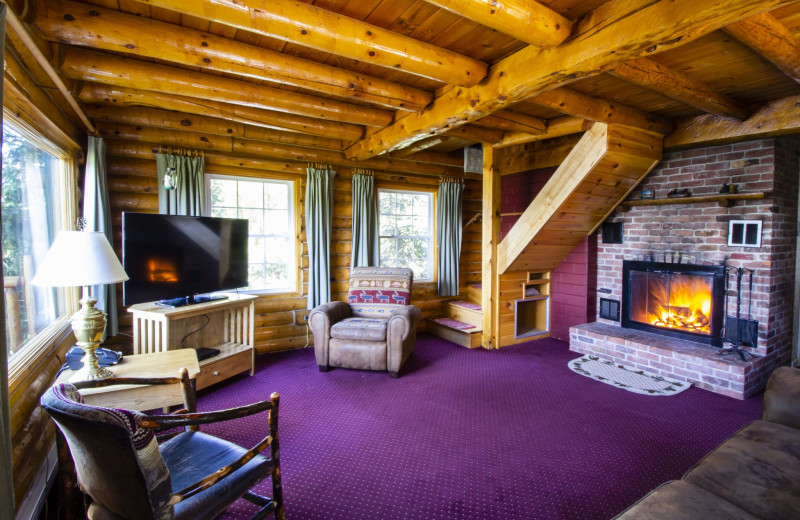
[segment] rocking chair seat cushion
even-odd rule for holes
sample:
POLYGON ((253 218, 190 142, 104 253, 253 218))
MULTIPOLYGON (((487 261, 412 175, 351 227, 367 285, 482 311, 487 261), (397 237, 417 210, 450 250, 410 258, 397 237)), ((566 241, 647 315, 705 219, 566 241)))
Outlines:
POLYGON ((348 318, 336 323, 331 327, 330 332, 331 338, 337 339, 348 340, 381 341, 385 341, 387 329, 388 319, 382 318, 348 318))
MULTIPOLYGON (((246 449, 221 439, 199 432, 185 432, 163 443, 160 447, 161 453, 171 476, 173 493, 177 493, 186 487, 211 475, 221 468, 234 462, 246 453, 246 449)), ((184 501, 178 503, 174 506, 175 520, 209 520, 218 516, 230 505, 232 496, 242 496, 256 484, 269 475, 272 469, 272 463, 266 458, 257 454, 248 463, 213 486, 184 501)))

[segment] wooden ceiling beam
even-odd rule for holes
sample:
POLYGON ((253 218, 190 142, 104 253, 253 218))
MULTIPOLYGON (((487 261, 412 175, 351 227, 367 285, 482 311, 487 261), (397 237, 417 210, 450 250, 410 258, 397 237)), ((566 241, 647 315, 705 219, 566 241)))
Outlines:
POLYGON ((626 81, 663 94, 672 99, 689 105, 708 113, 741 121, 746 119, 750 110, 743 104, 720 93, 705 84, 673 70, 648 58, 641 58, 623 63, 609 71, 610 74, 626 81))
POLYGON ((508 110, 500 110, 484 117, 474 123, 478 125, 505 131, 524 132, 532 134, 540 134, 545 132, 547 127, 547 122, 543 119, 508 110))
POLYGON ((349 157, 362 159, 407 146, 416 141, 447 131, 550 89, 609 70, 628 60, 676 48, 733 22, 791 2, 787 0, 731 0, 713 3, 690 0, 627 0, 607 2, 583 17, 573 28, 573 37, 556 47, 544 50, 529 45, 492 66, 486 79, 471 88, 455 88, 445 93, 422 112, 409 114, 386 128, 374 132, 346 150, 349 157))
POLYGON ((339 139, 349 142, 361 138, 365 129, 362 126, 320 119, 253 107, 203 99, 193 98, 137 89, 109 86, 96 83, 81 83, 76 93, 79 100, 88 104, 105 104, 118 107, 130 107, 135 106, 159 108, 203 116, 222 118, 231 121, 273 129, 339 139))
POLYGON ((664 143, 665 148, 672 149, 703 145, 709 145, 740 141, 750 139, 764 138, 800 132, 800 96, 790 96, 767 104, 751 115, 746 121, 738 122, 709 115, 705 115, 677 120, 675 131, 666 137, 664 143))
POLYGON ((463 154, 457 154, 438 152, 427 150, 418 150, 418 151, 404 155, 393 154, 388 157, 405 159, 430 164, 435 164, 457 168, 463 170, 464 163, 463 154))
POLYGON ((620 104, 593 97, 568 88, 557 88, 532 97, 527 101, 553 109, 565 114, 589 120, 638 128, 664 135, 672 131, 672 124, 669 120, 620 104))
POLYGON ((450 140, 451 138, 445 135, 438 135, 422 141, 420 141, 409 147, 392 154, 396 157, 405 157, 410 156, 416 153, 421 152, 450 140))
POLYGON ((564 136, 546 141, 535 142, 507 147, 502 155, 503 159, 496 164, 497 170, 502 176, 545 168, 559 166, 578 142, 581 136, 576 134, 564 136))
POLYGON ((147 4, 194 16, 265 36, 275 38, 348 58, 434 79, 447 83, 466 86, 474 85, 486 76, 487 67, 485 63, 439 47, 308 4, 291 0, 250 0, 246 2, 230 0, 209 1, 162 0, 141 0, 147 4))
POLYGON ((73 45, 107 50, 238 75, 254 80, 262 80, 293 86, 336 97, 353 99, 392 108, 417 111, 429 104, 434 96, 429 92, 288 55, 177 25, 157 21, 77 2, 50 0, 37 0, 33 24, 48 40, 73 45))
POLYGON ((793 33, 770 13, 763 13, 728 25, 724 30, 741 42, 771 62, 787 75, 796 81, 800 83, 800 47, 793 33))
POLYGON ((565 115, 553 118, 547 121, 547 128, 545 132, 540 134, 531 134, 519 132, 508 132, 501 141, 496 142, 493 146, 498 149, 505 148, 516 145, 539 141, 547 140, 563 136, 581 133, 590 129, 594 122, 580 117, 565 115))
POLYGON ((213 117, 202 116, 146 107, 122 107, 103 105, 90 107, 87 111, 89 116, 99 122, 114 123, 199 132, 235 138, 249 139, 331 150, 342 151, 342 140, 274 130, 252 125, 239 123, 213 117))
POLYGON ((570 35, 572 27, 572 21, 553 10, 533 0, 504 0, 499 2, 494 0, 427 0, 428 2, 505 34, 510 35, 519 40, 540 47, 552 47, 560 44, 570 35))
POLYGON ((468 177, 463 171, 463 167, 448 166, 423 162, 410 158, 400 159, 385 157, 356 162, 348 160, 341 151, 310 148, 293 145, 226 136, 213 135, 201 132, 141 126, 117 123, 98 122, 98 132, 104 137, 110 140, 122 140, 133 144, 138 143, 208 150, 229 154, 234 154, 243 160, 248 156, 252 158, 282 159, 296 161, 329 163, 338 166, 367 168, 398 172, 413 172, 421 174, 468 177))
MULTIPOLYGON (((465 124, 445 131, 442 135, 478 142, 492 144, 501 141, 505 135, 503 131, 479 126, 472 124, 465 124)), ((531 135, 526 133, 524 135, 531 135)))
POLYGON ((393 120, 392 112, 376 109, 242 81, 94 51, 65 46, 60 68, 71 79, 96 82, 121 87, 129 87, 164 93, 245 105, 334 121, 383 127, 393 120))

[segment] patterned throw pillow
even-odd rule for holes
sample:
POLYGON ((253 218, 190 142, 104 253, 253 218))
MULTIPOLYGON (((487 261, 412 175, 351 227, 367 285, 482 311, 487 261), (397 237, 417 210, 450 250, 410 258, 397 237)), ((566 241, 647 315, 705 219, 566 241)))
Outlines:
POLYGON ((396 309, 410 304, 410 297, 413 274, 412 270, 408 268, 364 267, 352 268, 348 296, 348 302, 351 307, 352 315, 358 317, 387 317, 396 309))

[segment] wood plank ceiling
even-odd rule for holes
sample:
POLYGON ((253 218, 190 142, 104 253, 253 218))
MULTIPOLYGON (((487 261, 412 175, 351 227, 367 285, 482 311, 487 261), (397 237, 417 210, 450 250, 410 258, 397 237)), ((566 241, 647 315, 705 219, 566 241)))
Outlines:
POLYGON ((104 135, 123 135, 146 143, 191 146, 196 136, 192 132, 232 137, 234 141, 207 142, 215 153, 329 162, 380 168, 417 166, 422 174, 460 174, 460 148, 482 141, 506 148, 583 132, 595 121, 627 125, 667 135, 667 148, 700 142, 798 131, 800 125, 795 97, 800 95, 800 0, 728 0, 720 3, 691 0, 510 0, 502 3, 486 0, 201 0, 18 0, 9 2, 41 40, 51 42, 55 64, 104 135))

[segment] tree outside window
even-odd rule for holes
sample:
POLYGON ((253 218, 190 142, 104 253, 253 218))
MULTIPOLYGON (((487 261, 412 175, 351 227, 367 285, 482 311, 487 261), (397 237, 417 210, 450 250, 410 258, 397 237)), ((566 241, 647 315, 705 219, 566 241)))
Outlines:
POLYGON ((433 281, 433 193, 427 192, 388 190, 378 190, 380 266, 412 268, 415 281, 433 281))
POLYGON ((43 259, 59 230, 64 205, 62 179, 65 162, 42 148, 24 132, 16 128, 7 120, 3 126, 2 164, 2 235, 4 294, 6 305, 6 332, 9 361, 28 346, 34 337, 68 311, 63 289, 32 287, 31 281, 38 265, 43 259))
POLYGON ((293 192, 294 182, 288 181, 242 178, 214 175, 207 175, 207 182, 210 217, 244 218, 249 220, 249 285, 246 289, 274 292, 296 292, 296 252, 294 224, 293 192))

